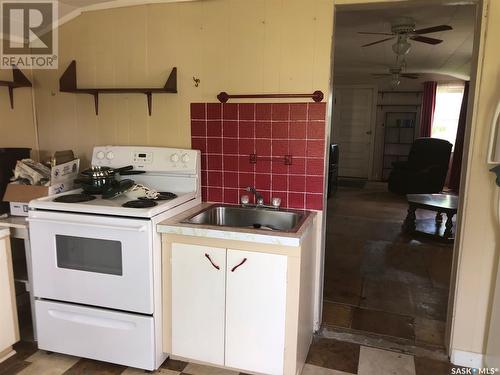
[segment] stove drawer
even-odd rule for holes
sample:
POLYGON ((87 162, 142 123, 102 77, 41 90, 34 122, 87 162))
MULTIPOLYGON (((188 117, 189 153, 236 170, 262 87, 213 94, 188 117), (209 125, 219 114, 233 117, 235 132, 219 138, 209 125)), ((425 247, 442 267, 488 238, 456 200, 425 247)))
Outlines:
POLYGON ((38 345, 40 349, 98 360, 149 370, 155 370, 154 345, 154 323, 152 317, 62 303, 37 300, 35 304, 38 333, 38 345))

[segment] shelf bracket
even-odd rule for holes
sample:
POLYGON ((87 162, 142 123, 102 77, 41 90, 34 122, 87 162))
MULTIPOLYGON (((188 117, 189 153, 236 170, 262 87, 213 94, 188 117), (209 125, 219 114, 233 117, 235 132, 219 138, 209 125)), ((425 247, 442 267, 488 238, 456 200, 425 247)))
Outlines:
POLYGON ((7 86, 8 90, 10 105, 11 109, 14 109, 14 89, 24 87, 32 87, 32 83, 30 81, 16 66, 12 66, 13 77, 13 81, 0 81, 0 86, 7 86))
POLYGON ((96 92, 93 94, 94 98, 95 114, 98 115, 99 107, 99 96, 98 92, 96 92))
POLYGON ((8 90, 10 102, 10 105, 11 109, 14 109, 14 101, 13 92, 13 88, 12 86, 8 86, 8 90))
POLYGON ((174 67, 171 72, 168 78, 164 87, 165 92, 176 93, 177 93, 177 69, 178 68, 174 67))
POLYGON ((147 99, 147 103, 149 116, 151 116, 152 112, 152 94, 151 92, 147 92, 146 95, 147 99))

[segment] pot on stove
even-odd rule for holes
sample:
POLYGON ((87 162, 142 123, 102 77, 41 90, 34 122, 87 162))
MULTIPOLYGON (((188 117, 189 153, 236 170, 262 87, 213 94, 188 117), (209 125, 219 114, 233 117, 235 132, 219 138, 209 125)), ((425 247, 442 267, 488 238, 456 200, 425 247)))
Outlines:
POLYGON ((82 172, 80 177, 73 182, 80 184, 84 192, 88 194, 104 194, 112 189, 116 189, 120 185, 118 180, 119 176, 132 175, 146 173, 143 171, 134 171, 132 165, 114 169, 107 167, 94 166, 82 172))

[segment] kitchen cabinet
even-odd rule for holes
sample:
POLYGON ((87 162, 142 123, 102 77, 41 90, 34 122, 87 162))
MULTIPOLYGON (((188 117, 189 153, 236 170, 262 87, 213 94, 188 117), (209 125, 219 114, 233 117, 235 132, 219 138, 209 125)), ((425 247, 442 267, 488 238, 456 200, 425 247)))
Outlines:
POLYGON ((264 373, 279 373, 283 367, 284 339, 285 333, 286 275, 287 260, 285 256, 228 249, 173 243, 171 260, 172 268, 172 354, 205 362, 264 373))
POLYGON ((225 282, 226 249, 174 243, 172 247, 171 263, 172 267, 172 354, 188 358, 196 358, 201 361, 215 364, 224 365, 224 346, 225 282))
POLYGON ((271 374, 282 373, 285 341, 286 288, 287 256, 227 249, 226 285, 226 334, 225 365, 234 368, 243 368, 249 371, 271 374))
MULTIPOLYGON (((163 270, 163 351, 175 359, 199 363, 206 363, 241 371, 254 373, 296 375, 302 370, 313 336, 314 314, 314 247, 316 243, 316 232, 312 224, 310 229, 303 233, 299 246, 294 246, 176 234, 164 234, 162 238, 163 270)), ((237 237, 236 233, 228 237, 237 237)))
POLYGON ((10 233, 8 229, 0 229, 0 361, 12 353, 11 346, 19 340, 19 330, 17 316, 17 309, 16 305, 11 251, 10 244, 10 233))

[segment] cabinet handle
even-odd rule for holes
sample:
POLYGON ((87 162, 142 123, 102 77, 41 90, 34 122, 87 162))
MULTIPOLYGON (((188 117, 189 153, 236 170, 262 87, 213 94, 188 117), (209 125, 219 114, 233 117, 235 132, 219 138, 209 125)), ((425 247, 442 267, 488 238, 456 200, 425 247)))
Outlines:
POLYGON ((233 272, 239 267, 244 264, 247 260, 247 258, 244 258, 242 261, 231 269, 231 272, 233 272))
POLYGON ((213 267, 217 269, 218 270, 220 270, 220 267, 213 262, 209 255, 210 254, 205 253, 205 257, 209 260, 213 267))

